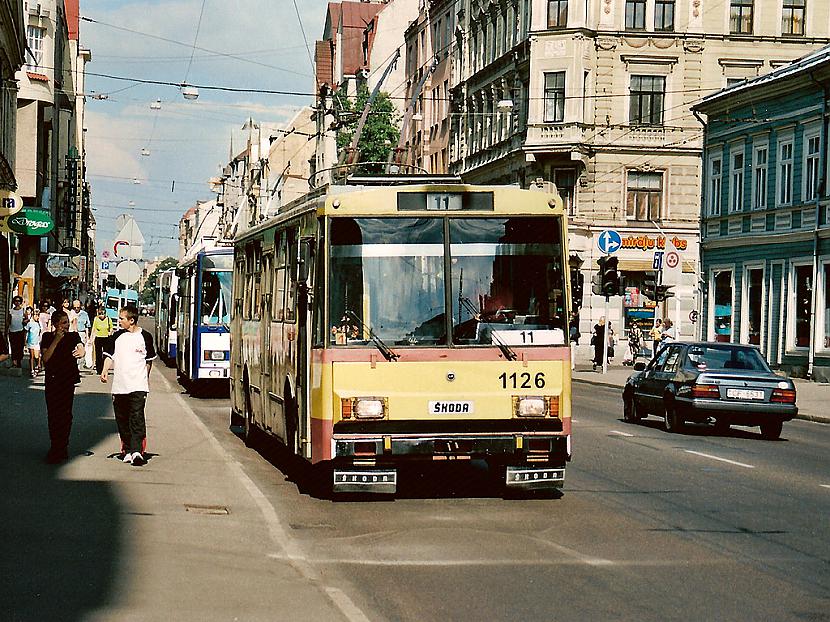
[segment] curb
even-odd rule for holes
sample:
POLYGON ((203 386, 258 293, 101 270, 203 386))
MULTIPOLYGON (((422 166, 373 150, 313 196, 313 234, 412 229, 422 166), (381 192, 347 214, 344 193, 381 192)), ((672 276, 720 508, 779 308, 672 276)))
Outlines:
MULTIPOLYGON (((572 382, 615 389, 622 389, 622 385, 615 384, 610 382, 596 381, 580 378, 572 378, 572 382)), ((824 424, 830 424, 830 417, 826 417, 822 416, 803 413, 800 413, 796 415, 795 419, 811 421, 812 422, 824 424)))

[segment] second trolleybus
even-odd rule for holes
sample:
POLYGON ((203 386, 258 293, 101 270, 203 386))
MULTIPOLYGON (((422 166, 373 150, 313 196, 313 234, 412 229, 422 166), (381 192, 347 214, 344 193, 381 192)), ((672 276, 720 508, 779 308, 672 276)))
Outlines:
POLYGON ((175 268, 170 268, 158 274, 157 280, 155 302, 156 338, 157 352, 167 365, 174 365, 177 357, 177 321, 178 279, 175 268))
POLYGON ((308 462, 329 467, 333 492, 396 492, 401 464, 412 461, 484 459, 507 487, 561 488, 570 451, 571 417, 571 376, 567 319, 569 305, 566 220, 558 194, 498 186, 479 187, 447 182, 442 183, 382 186, 329 186, 287 205, 277 215, 237 237, 234 243, 234 276, 231 330, 231 425, 243 426, 246 436, 262 431, 308 462))

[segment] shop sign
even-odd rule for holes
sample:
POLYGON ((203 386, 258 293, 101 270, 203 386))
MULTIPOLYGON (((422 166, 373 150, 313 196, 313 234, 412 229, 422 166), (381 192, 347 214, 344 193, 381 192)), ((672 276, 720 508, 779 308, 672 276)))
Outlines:
MULTIPOLYGON (((629 236, 622 238, 621 245, 622 249, 637 249, 645 251, 665 250, 667 245, 667 238, 664 236, 657 236, 640 235, 636 236, 629 236)), ((688 240, 672 236, 670 240, 671 245, 679 251, 685 251, 688 247, 688 240)))
POLYGON ((23 207, 23 202, 21 196, 10 190, 0 190, 0 216, 10 216, 19 212, 23 207))
POLYGON ((8 233, 16 233, 21 235, 40 236, 48 234, 54 227, 54 223, 49 212, 45 210, 30 208, 26 208, 11 216, 0 216, 0 231, 8 233))
POLYGON ((45 263, 46 269, 49 274, 55 278, 64 277, 75 277, 79 275, 79 269, 74 263, 69 255, 56 253, 52 253, 47 256, 45 263))

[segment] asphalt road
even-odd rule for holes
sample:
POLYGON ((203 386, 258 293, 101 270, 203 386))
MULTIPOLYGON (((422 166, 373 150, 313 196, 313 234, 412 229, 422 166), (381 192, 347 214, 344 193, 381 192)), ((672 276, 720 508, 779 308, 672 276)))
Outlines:
MULTIPOLYGON (((830 620, 830 426, 802 421, 787 422, 780 441, 763 441, 755 429, 736 428, 721 436, 700 425, 679 436, 665 433, 656 418, 633 426, 622 421, 619 391, 575 384, 574 460, 568 467, 564 495, 504 500, 481 465, 473 463, 403 473, 400 492, 394 500, 356 500, 336 502, 320 497, 278 452, 246 448, 241 439, 228 432, 228 400, 186 399, 191 408, 253 485, 262 510, 262 530, 282 540, 281 554, 270 553, 276 562, 292 562, 310 578, 339 588, 330 595, 348 620, 830 620)), ((173 370, 162 371, 172 381, 173 370)))

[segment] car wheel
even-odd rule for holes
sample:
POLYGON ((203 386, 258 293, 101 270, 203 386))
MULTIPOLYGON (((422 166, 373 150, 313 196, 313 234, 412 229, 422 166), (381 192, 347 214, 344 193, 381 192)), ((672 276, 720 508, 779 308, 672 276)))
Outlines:
POLYGON ((667 401, 665 406, 664 419, 664 426, 666 431, 670 433, 681 433, 684 426, 683 418, 679 416, 673 403, 667 401))
POLYGON ((767 440, 776 440, 780 437, 783 426, 783 421, 771 421, 760 425, 762 437, 767 440))
POLYGON ((624 396, 624 421, 631 423, 635 423, 640 421, 641 417, 638 413, 633 393, 629 393, 624 396))

